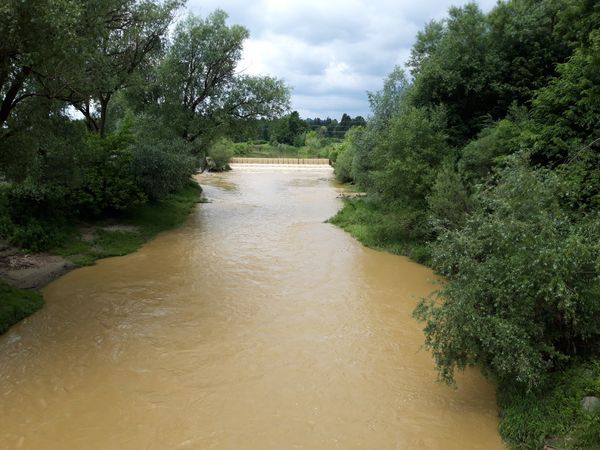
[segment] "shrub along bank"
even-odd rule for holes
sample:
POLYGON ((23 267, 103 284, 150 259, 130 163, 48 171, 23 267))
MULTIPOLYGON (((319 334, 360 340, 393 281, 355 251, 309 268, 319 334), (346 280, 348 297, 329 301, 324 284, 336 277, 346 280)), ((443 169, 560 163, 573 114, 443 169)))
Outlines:
POLYGON ((157 232, 181 222, 199 196, 199 189, 189 185, 191 176, 203 165, 211 145, 235 123, 280 117, 289 107, 289 90, 283 81, 269 76, 252 76, 235 72, 249 31, 241 25, 229 25, 225 11, 217 10, 203 17, 191 15, 181 19, 179 11, 184 2, 167 0, 97 1, 92 9, 84 0, 40 0, 33 9, 30 2, 2 2, 0 18, 0 38, 3 57, 0 64, 0 238, 29 251, 53 251, 67 256, 80 264, 89 264, 99 257, 128 253, 157 232), (94 229, 79 236, 83 225, 94 229))
MULTIPOLYGON (((124 255, 136 251, 147 241, 160 232, 176 227, 184 221, 196 204, 200 201, 201 189, 198 184, 190 180, 183 188, 156 201, 134 206, 110 217, 97 217, 84 223, 79 220, 63 220, 59 222, 52 220, 47 224, 42 220, 38 220, 39 231, 34 250, 42 249, 52 254, 64 256, 75 267, 93 264, 96 260, 107 257, 124 255)), ((33 313, 43 306, 43 299, 41 294, 35 291, 15 288, 0 280, 0 334, 8 330, 10 326, 33 313)), ((24 251, 32 249, 25 245, 24 251)))
POLYGON ((408 255, 431 266, 448 281, 432 298, 422 300, 414 316, 424 323, 425 345, 432 352, 442 381, 453 384, 455 371, 474 366, 497 383, 501 416, 500 433, 512 448, 542 448, 545 443, 556 443, 558 448, 598 448, 598 411, 583 411, 580 405, 584 396, 598 396, 600 347, 600 156, 600 56, 600 3, 581 0, 513 0, 499 3, 486 15, 475 4, 450 9, 447 19, 431 22, 419 33, 409 61, 410 80, 399 67, 388 76, 381 91, 369 95, 372 114, 366 127, 350 129, 341 145, 335 166, 336 178, 366 192, 368 197, 349 201, 333 220, 368 245, 408 255))

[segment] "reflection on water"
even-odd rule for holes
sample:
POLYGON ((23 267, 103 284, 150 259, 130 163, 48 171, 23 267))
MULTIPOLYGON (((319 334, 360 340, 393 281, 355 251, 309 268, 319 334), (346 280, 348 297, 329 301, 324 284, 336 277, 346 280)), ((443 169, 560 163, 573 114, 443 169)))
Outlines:
POLYGON ((328 169, 299 170, 239 166, 231 173, 199 176, 210 203, 201 205, 183 227, 160 236, 133 255, 100 261, 97 265, 72 272, 44 289, 48 306, 0 338, 0 448, 7 449, 335 449, 500 449, 493 388, 473 371, 460 378, 458 391, 437 384, 430 355, 420 349, 424 336, 410 315, 418 297, 431 291, 433 277, 429 270, 403 258, 366 249, 342 231, 323 222, 341 206, 328 169))

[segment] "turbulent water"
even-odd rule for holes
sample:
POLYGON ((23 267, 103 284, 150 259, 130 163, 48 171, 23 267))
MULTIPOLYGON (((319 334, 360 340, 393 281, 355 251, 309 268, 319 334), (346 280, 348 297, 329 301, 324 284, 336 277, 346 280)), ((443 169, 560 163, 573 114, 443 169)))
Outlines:
POLYGON ((434 289, 434 275, 427 269, 402 258, 364 248, 343 231, 323 222, 341 207, 329 169, 237 167, 231 173, 203 176, 199 180, 212 203, 201 204, 182 228, 162 234, 134 255, 100 261, 98 265, 73 271, 44 289, 47 306, 0 338, 0 449, 91 449, 501 449, 493 388, 473 371, 460 378, 457 391, 436 382, 432 359, 421 347, 424 335, 410 315, 418 298, 434 289))

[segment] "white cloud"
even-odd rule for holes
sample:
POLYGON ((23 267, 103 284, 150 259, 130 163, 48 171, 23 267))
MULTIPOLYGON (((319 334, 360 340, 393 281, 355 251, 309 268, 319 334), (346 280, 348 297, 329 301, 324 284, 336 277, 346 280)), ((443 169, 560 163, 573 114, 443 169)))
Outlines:
MULTIPOLYGON (((251 36, 244 46, 244 54, 238 70, 251 74, 269 74, 283 79, 293 88, 291 105, 305 117, 339 117, 344 111, 352 115, 368 116, 368 104, 366 92, 379 89, 385 76, 398 64, 403 65, 407 60, 417 32, 430 20, 443 18, 451 5, 462 6, 468 0, 421 0, 417 2, 406 0, 260 0, 251 2, 238 0, 188 0, 188 9, 195 14, 205 15, 218 8, 225 10, 230 16, 230 23, 242 24, 249 29, 251 36)), ((480 0, 482 10, 489 10, 497 0, 480 0)))

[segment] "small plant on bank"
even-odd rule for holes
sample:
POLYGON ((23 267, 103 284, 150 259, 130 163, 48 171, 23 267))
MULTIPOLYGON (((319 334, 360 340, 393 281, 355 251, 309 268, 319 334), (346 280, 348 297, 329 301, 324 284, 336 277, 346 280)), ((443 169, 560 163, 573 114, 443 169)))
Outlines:
POLYGON ((38 310, 43 306, 44 302, 40 293, 34 291, 18 289, 9 285, 4 282, 0 281, 0 334, 6 332, 10 326, 14 324, 38 310))

